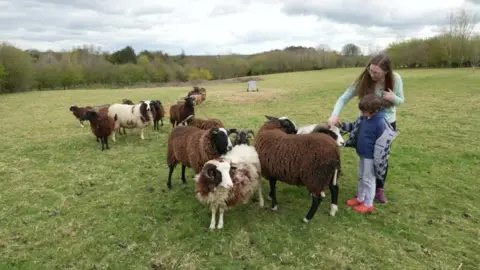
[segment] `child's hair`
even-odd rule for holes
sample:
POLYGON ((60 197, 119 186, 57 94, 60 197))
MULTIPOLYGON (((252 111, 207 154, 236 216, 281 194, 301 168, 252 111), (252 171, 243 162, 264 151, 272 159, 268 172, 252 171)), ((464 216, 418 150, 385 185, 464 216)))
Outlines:
POLYGON ((368 94, 361 98, 358 107, 360 111, 365 112, 371 113, 375 113, 386 107, 386 100, 384 100, 376 95, 375 93, 370 93, 372 94, 368 94))

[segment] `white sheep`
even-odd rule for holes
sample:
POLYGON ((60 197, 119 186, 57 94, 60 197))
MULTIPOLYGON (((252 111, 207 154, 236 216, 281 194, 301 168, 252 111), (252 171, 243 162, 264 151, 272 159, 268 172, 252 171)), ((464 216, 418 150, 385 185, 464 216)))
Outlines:
POLYGON ((112 118, 117 114, 117 121, 115 121, 115 130, 112 135, 112 140, 115 141, 115 135, 116 131, 119 131, 120 127, 132 129, 135 128, 141 128, 141 134, 140 136, 143 141, 144 137, 144 128, 151 125, 153 122, 153 106, 151 101, 147 100, 148 101, 141 101, 140 103, 132 105, 126 104, 112 104, 108 109, 108 113, 112 118))
POLYGON ((239 203, 247 204, 255 192, 258 192, 259 200, 259 205, 262 209, 264 205, 260 179, 261 177, 261 170, 259 157, 254 147, 246 145, 237 145, 229 152, 216 159, 209 160, 205 163, 201 172, 195 176, 196 186, 197 190, 196 197, 200 202, 209 205, 211 209, 211 215, 210 230, 215 228, 217 208, 219 211, 219 219, 216 228, 221 230, 224 224, 223 215, 225 210, 233 207, 239 203))

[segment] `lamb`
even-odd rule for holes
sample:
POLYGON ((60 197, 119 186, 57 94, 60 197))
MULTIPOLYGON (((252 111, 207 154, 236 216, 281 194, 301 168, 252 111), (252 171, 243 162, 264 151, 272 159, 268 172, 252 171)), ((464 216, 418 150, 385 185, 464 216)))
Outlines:
POLYGON ((196 86, 195 86, 193 91, 188 92, 187 95, 189 97, 194 97, 197 104, 199 104, 205 101, 206 99, 206 89, 204 88, 200 88, 196 86))
MULTIPOLYGON (((141 134, 140 136, 143 141, 144 137, 144 128, 148 126, 152 123, 153 115, 154 108, 152 106, 150 101, 142 101, 138 104, 133 105, 125 104, 112 104, 108 110, 108 114, 111 118, 117 115, 117 119, 115 122, 115 131, 118 131, 119 131, 120 127, 132 129, 135 128, 141 128, 141 134)), ((112 140, 115 141, 115 132, 113 132, 112 136, 112 140)))
POLYGON ((243 130, 233 132, 236 134, 235 141, 234 139, 233 144, 234 146, 239 145, 249 145, 250 143, 250 139, 254 139, 255 134, 254 133, 252 129, 248 128, 243 130))
POLYGON ((208 129, 214 127, 224 127, 224 125, 222 121, 218 119, 212 118, 208 119, 204 119, 196 118, 195 115, 190 115, 182 121, 179 123, 184 125, 195 126, 201 129, 208 129))
POLYGON ((70 106, 69 111, 71 111, 75 117, 79 120, 80 124, 80 127, 84 128, 83 122, 81 119, 85 114, 88 110, 92 110, 94 108, 90 106, 82 107, 78 107, 77 105, 73 104, 74 105, 70 106))
POLYGON ((195 94, 188 96, 194 98, 195 105, 196 104, 200 104, 204 101, 203 96, 202 94, 195 94))
POLYGON ((160 100, 154 100, 153 102, 153 106, 155 110, 154 119, 153 117, 154 123, 154 130, 159 130, 158 123, 160 120, 161 122, 161 126, 163 126, 163 119, 165 115, 165 111, 163 106, 160 100))
POLYGON ((167 185, 170 190, 172 188, 171 179, 172 174, 178 162, 182 164, 182 183, 186 185, 185 172, 186 167, 192 168, 194 172, 198 174, 202 169, 203 165, 209 160, 216 158, 226 153, 232 149, 232 144, 229 136, 229 131, 222 127, 216 127, 205 130, 192 126, 178 126, 173 129, 168 138, 167 157, 167 162, 169 169, 168 181, 167 185))
POLYGON ((185 103, 181 104, 175 104, 170 107, 170 112, 169 110, 170 118, 170 122, 172 125, 174 128, 176 123, 177 127, 180 123, 190 115, 194 115, 195 113, 193 99, 192 97, 184 97, 185 103))
POLYGON ((346 144, 342 136, 342 135, 346 133, 342 131, 339 127, 335 126, 331 126, 327 124, 309 124, 311 125, 306 125, 299 128, 298 129, 297 135, 300 134, 307 134, 319 132, 322 132, 326 130, 329 130, 337 134, 336 139, 338 145, 342 147, 346 144))
POLYGON ((80 120, 89 120, 91 128, 92 133, 97 137, 97 143, 100 137, 101 142, 101 151, 104 151, 104 148, 109 149, 108 141, 108 137, 111 135, 114 130, 115 126, 115 122, 117 119, 116 113, 113 118, 108 115, 108 111, 105 110, 97 112, 93 110, 88 110, 80 120))
POLYGON ((259 158, 262 165, 262 176, 270 182, 270 191, 269 196, 272 201, 272 210, 277 210, 276 185, 277 179, 291 185, 302 186, 306 186, 310 192, 312 197, 312 203, 308 212, 303 221, 308 222, 313 218, 324 195, 323 190, 328 185, 331 192, 331 202, 330 215, 334 216, 338 209, 338 197, 339 189, 337 183, 337 178, 341 171, 340 149, 337 140, 337 134, 328 129, 319 129, 314 133, 297 135, 298 130, 293 122, 286 117, 279 117, 265 116, 268 120, 259 130, 256 140, 255 147, 259 155, 259 158))
POLYGON ((240 203, 247 204, 254 193, 258 191, 259 201, 259 206, 263 209, 264 203, 261 187, 260 176, 261 167, 257 152, 253 146, 241 145, 237 145, 229 152, 219 158, 210 160, 205 163, 201 172, 195 176, 196 186, 196 198, 202 203, 209 205, 211 209, 211 215, 210 230, 215 228, 217 208, 219 211, 219 220, 216 229, 222 229, 224 224, 223 215, 225 210, 233 208, 236 204, 240 203))

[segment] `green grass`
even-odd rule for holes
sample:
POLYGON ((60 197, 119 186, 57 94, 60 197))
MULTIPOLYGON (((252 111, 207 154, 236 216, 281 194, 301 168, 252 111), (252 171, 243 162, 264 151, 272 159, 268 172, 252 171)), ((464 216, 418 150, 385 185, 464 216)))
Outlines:
MULTIPOLYGON (((225 213, 225 226, 223 230, 209 231, 210 211, 194 198, 194 181, 181 185, 179 166, 174 172, 172 192, 167 190, 166 141, 171 128, 167 120, 159 132, 150 127, 145 132, 145 140, 140 140, 138 130, 127 130, 128 136, 117 136, 117 143, 110 142, 111 149, 102 153, 87 124, 83 130, 68 109, 71 104, 87 105, 119 102, 123 99, 159 99, 165 104, 171 104, 186 94, 189 87, 145 89, 54 91, 0 95, 0 123, 2 130, 0 165, 0 269, 151 269, 153 264, 159 269, 285 269, 455 269, 480 269, 480 210, 476 204, 480 188, 478 180, 480 152, 477 136, 480 125, 478 120, 480 73, 472 74, 469 69, 418 70, 399 70, 404 80, 406 103, 398 108, 397 123, 401 133, 393 147, 387 187, 388 205, 377 205, 376 214, 361 215, 350 210, 343 204, 356 193, 357 158, 353 148, 343 149, 344 176, 340 181, 339 211, 335 217, 329 216, 329 191, 311 223, 303 225, 302 220, 310 205, 310 198, 306 188, 299 188, 280 183, 278 187, 279 210, 273 213, 268 206, 260 210, 256 202, 240 206, 225 213)), ((246 83, 207 86, 207 101, 196 108, 198 117, 219 117, 230 127, 258 129, 265 119, 264 114, 290 117, 299 125, 326 121, 336 100, 361 69, 339 69, 264 76, 265 81, 259 81, 260 92, 245 93, 246 83)), ((342 120, 354 120, 356 115, 356 101, 352 100, 342 112, 342 120)), ((264 197, 268 191, 268 183, 263 181, 264 197)), ((188 169, 187 179, 194 173, 188 169)))

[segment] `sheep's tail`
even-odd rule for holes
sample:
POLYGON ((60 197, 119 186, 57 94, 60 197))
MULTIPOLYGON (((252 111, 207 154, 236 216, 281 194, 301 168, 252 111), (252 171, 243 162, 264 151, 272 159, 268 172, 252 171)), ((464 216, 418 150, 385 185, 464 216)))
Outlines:
POLYGON ((117 121, 118 118, 116 113, 114 116, 114 121, 117 121))

